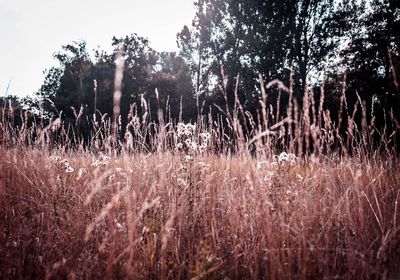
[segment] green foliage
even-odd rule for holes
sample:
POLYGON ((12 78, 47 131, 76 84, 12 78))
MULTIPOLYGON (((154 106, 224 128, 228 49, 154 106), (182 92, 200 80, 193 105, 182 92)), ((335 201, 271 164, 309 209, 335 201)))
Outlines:
MULTIPOLYGON (((41 108, 49 117, 61 117, 68 124, 76 125, 76 133, 89 133, 94 115, 111 117, 113 113, 113 102, 115 67, 116 51, 119 47, 123 50, 124 66, 121 103, 121 127, 126 127, 128 116, 132 106, 136 109, 138 115, 143 115, 142 101, 145 100, 153 109, 158 108, 163 109, 165 114, 169 114, 177 120, 181 102, 185 105, 185 118, 193 118, 193 90, 188 68, 183 59, 172 53, 158 53, 149 47, 148 40, 134 34, 121 38, 112 38, 112 45, 115 51, 110 54, 100 50, 95 51, 94 60, 90 55, 85 42, 75 42, 70 45, 63 46, 62 51, 55 54, 54 58, 58 60, 60 66, 51 68, 47 73, 44 83, 38 93, 42 103, 41 108), (161 94, 156 98, 156 89, 161 94)), ((153 110, 156 114, 152 119, 157 121, 157 110, 153 110)))
POLYGON ((336 12, 333 0, 316 1, 304 0, 278 1, 274 0, 264 1, 243 1, 203 0, 196 3, 197 12, 191 29, 185 26, 178 36, 178 40, 183 56, 187 59, 200 91, 206 91, 216 85, 212 83, 214 76, 221 84, 226 83, 228 102, 231 108, 234 102, 235 78, 240 73, 239 98, 243 101, 248 101, 249 107, 260 97, 258 73, 262 74, 264 80, 269 81, 279 79, 289 86, 290 72, 298 83, 295 94, 302 96, 307 82, 307 78, 312 71, 321 71, 324 67, 329 56, 338 43, 338 24, 335 17, 336 12))
POLYGON ((158 71, 154 72, 151 77, 149 94, 157 108, 163 110, 174 120, 182 119, 186 121, 195 120, 196 116, 196 110, 194 96, 194 91, 189 68, 182 57, 178 56, 174 53, 161 52, 159 56, 159 60, 157 65, 158 71))
POLYGON ((343 49, 341 53, 342 61, 341 65, 346 71, 347 98, 350 104, 354 104, 358 101, 357 93, 363 101, 364 99, 368 112, 368 117, 370 112, 374 113, 376 127, 382 127, 389 114, 394 114, 396 119, 400 119, 400 110, 397 105, 400 101, 400 90, 399 86, 400 76, 398 71, 400 55, 400 2, 389 0, 374 0, 366 3, 363 2, 351 1, 342 7, 348 20, 343 27, 347 34, 344 38, 348 43, 347 47, 343 49))
POLYGON ((216 117, 224 116, 221 122, 229 122, 229 115, 241 104, 241 119, 249 115, 253 118, 250 125, 259 125, 260 111, 269 111, 276 123, 287 116, 290 103, 289 91, 296 99, 298 108, 302 109, 304 93, 311 87, 315 93, 316 109, 320 111, 330 109, 332 118, 346 132, 347 120, 340 121, 343 116, 355 114, 355 120, 361 120, 361 110, 357 109, 365 100, 367 117, 376 117, 374 125, 384 126, 388 114, 393 114, 396 120, 400 118, 400 109, 393 105, 399 103, 400 72, 398 68, 400 59, 400 3, 394 0, 346 1, 324 0, 290 0, 286 1, 270 0, 197 0, 195 4, 196 14, 190 27, 186 26, 176 35, 180 53, 158 53, 149 46, 148 40, 135 34, 111 40, 115 52, 109 53, 98 49, 92 56, 84 41, 64 46, 54 57, 60 65, 48 70, 42 86, 38 93, 41 102, 34 104, 44 117, 53 118, 61 116, 64 121, 77 127, 73 133, 90 133, 93 117, 113 116, 113 102, 116 50, 122 48, 124 63, 121 103, 121 127, 127 127, 133 112, 141 119, 145 114, 150 121, 159 122, 161 114, 164 120, 188 122, 195 119, 201 114, 216 117), (267 83, 276 79, 282 81, 282 85, 292 90, 282 90, 273 85, 266 90, 267 98, 262 98, 261 79, 267 83), (325 100, 324 107, 319 109, 322 88, 324 88, 325 100))
POLYGON ((240 1, 226 0, 199 0, 195 2, 196 14, 190 27, 185 26, 176 36, 182 55, 189 65, 198 96, 197 105, 199 111, 203 103, 210 108, 216 107, 217 114, 232 110, 237 105, 235 99, 236 94, 245 111, 250 112, 254 118, 265 108, 280 112, 281 119, 285 117, 288 109, 288 97, 273 86, 266 91, 268 97, 263 101, 259 74, 266 83, 276 79, 282 81, 285 86, 291 89, 301 109, 303 105, 303 96, 309 88, 313 89, 319 102, 322 88, 324 88, 325 100, 324 110, 329 109, 336 124, 342 127, 342 132, 346 132, 348 123, 340 120, 346 115, 355 115, 355 122, 361 126, 362 106, 369 118, 375 118, 373 124, 378 128, 385 126, 385 121, 392 113, 399 120, 400 110, 393 104, 399 104, 400 71, 398 69, 400 59, 400 2, 392 0, 349 1, 319 0, 292 0, 288 1, 264 0, 240 1))

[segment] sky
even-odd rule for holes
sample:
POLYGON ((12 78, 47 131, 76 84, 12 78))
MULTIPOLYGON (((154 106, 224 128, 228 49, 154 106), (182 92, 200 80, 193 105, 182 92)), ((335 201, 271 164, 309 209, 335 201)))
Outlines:
POLYGON ((158 51, 177 51, 176 40, 176 35, 185 24, 190 25, 195 13, 194 9, 193 0, 114 0, 110 1, 94 0, 0 0, 0 97, 8 94, 20 96, 27 96, 38 90, 44 79, 43 71, 57 64, 52 56, 55 52, 60 51, 62 46, 80 40, 86 40, 89 51, 99 46, 105 50, 111 50, 111 40, 113 36, 122 37, 134 33, 149 39, 151 47, 158 51))

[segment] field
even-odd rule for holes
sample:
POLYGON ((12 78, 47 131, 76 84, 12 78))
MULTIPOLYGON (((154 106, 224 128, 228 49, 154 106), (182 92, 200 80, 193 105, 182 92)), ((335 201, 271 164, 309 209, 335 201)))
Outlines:
MULTIPOLYGON (((3 112, 0 169, 0 279, 46 278, 53 279, 131 278, 137 279, 400 279, 400 217, 398 204, 400 197, 400 163, 395 149, 390 146, 397 132, 382 138, 380 146, 373 146, 371 138, 372 125, 359 132, 355 127, 349 128, 348 135, 355 135, 345 140, 333 135, 334 130, 327 121, 323 129, 310 125, 326 114, 321 110, 313 120, 296 117, 294 122, 278 123, 268 129, 254 127, 254 139, 245 139, 241 130, 234 134, 234 145, 221 132, 221 127, 208 126, 203 122, 192 124, 159 124, 152 132, 142 129, 150 126, 141 124, 136 131, 141 131, 147 135, 128 135, 118 151, 112 146, 112 135, 97 133, 92 146, 71 148, 72 139, 52 141, 54 132, 60 129, 59 120, 44 126, 14 128, 3 112), (287 141, 276 134, 285 126, 295 132, 287 141), (143 149, 150 142, 152 149, 143 149), (313 152, 301 151, 304 146, 313 152)), ((105 124, 99 131, 105 131, 112 126, 105 124)), ((233 115, 233 127, 239 127, 233 115)))

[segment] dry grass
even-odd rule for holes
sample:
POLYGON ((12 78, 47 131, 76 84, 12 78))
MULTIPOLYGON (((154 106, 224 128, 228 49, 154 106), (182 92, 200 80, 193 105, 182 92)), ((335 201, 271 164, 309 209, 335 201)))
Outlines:
MULTIPOLYGON (((143 99, 144 116, 129 115, 126 135, 117 142, 118 126, 109 119, 94 120, 91 141, 85 146, 74 133, 73 139, 58 118, 47 125, 24 122, 21 128, 11 126, 12 109, 2 110, 0 118, 0 279, 44 278, 49 279, 109 279, 113 278, 146 279, 400 279, 400 265, 400 166, 396 143, 398 131, 381 134, 380 145, 373 145, 375 133, 379 133, 372 122, 368 125, 364 108, 362 126, 359 130, 353 121, 360 104, 356 104, 351 115, 338 121, 348 123, 347 138, 342 138, 338 127, 323 108, 323 95, 318 104, 307 95, 300 111, 289 89, 281 89, 289 92, 287 118, 283 119, 263 105, 257 123, 237 103, 233 112, 225 116, 225 121, 200 119, 193 125, 166 123, 160 116, 158 124, 148 122, 146 104, 143 99)), ((342 106, 345 99, 344 93, 340 101, 342 106)))
POLYGON ((398 206, 400 179, 400 166, 396 158, 379 158, 369 161, 358 158, 343 159, 340 163, 326 159, 315 162, 286 161, 285 158, 270 160, 259 160, 246 156, 220 156, 194 155, 191 159, 182 153, 169 153, 124 155, 108 159, 86 154, 58 154, 63 159, 67 159, 74 172, 66 172, 65 163, 51 155, 38 150, 21 151, 3 149, 0 170, 1 278, 102 278, 217 279, 270 278, 275 279, 304 278, 398 278, 400 258, 400 218, 398 206))

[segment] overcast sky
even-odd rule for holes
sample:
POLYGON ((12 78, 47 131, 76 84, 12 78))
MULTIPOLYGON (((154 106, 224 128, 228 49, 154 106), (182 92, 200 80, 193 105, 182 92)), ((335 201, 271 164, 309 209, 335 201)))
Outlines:
POLYGON ((4 96, 8 85, 11 80, 8 94, 23 96, 34 92, 39 89, 44 77, 43 70, 56 64, 51 55, 60 50, 61 46, 82 39, 86 40, 90 51, 98 46, 105 50, 110 49, 112 36, 120 37, 134 33, 150 39, 150 46, 158 51, 166 51, 177 50, 176 43, 176 33, 180 31, 184 24, 190 25, 194 14, 193 0, 114 0, 110 1, 86 0, 0 0, 0 96, 4 96))

